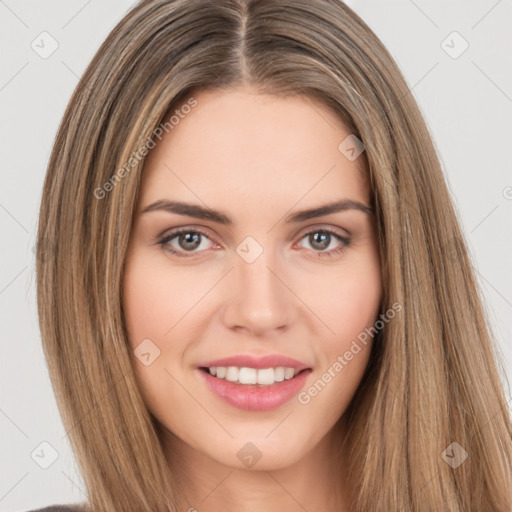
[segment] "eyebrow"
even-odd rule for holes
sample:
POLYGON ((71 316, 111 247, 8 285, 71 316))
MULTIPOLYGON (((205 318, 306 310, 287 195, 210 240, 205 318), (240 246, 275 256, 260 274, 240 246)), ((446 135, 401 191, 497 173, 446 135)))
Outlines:
MULTIPOLYGON (((177 201, 165 200, 161 199, 147 206, 142 212, 142 214, 155 211, 166 211, 172 213, 194 217, 199 219, 208 220, 225 225, 233 225, 233 220, 223 212, 193 204, 177 201)), ((285 222, 290 223, 296 223, 333 213, 350 210, 356 210, 361 211, 369 215, 373 215, 373 209, 369 206, 357 201, 349 199, 344 199, 317 207, 296 212, 286 217, 285 222)))

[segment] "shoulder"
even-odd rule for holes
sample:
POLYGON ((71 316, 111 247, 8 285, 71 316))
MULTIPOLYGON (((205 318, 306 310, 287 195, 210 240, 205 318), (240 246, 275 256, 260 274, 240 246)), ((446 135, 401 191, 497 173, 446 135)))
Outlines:
POLYGON ((87 505, 81 504, 59 504, 57 505, 48 506, 46 507, 37 509, 33 509, 26 512, 90 512, 90 509, 85 506, 87 505))

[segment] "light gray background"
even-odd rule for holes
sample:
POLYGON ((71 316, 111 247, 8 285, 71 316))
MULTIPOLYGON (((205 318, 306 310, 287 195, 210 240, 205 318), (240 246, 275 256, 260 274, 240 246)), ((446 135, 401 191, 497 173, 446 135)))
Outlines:
MULTIPOLYGON (((1 437, 0 510, 16 512, 51 504, 86 500, 85 489, 61 422, 42 352, 36 314, 34 259, 33 251, 41 190, 52 142, 66 105, 79 77, 105 37, 134 2, 126 0, 0 0, 1 64, 0 68, 1 144, 0 224, 1 228, 0 303, 2 334, 0 421, 1 437), (51 42, 39 35, 46 30, 58 43, 58 49, 45 60, 31 48, 32 41, 48 50, 51 42), (47 470, 39 466, 51 462, 51 449, 39 444, 44 441, 51 444, 59 456, 47 470)), ((456 1, 398 0, 352 0, 347 2, 379 36, 399 64, 426 119, 434 139, 468 239, 485 301, 499 341, 509 380, 512 375, 512 280, 510 258, 512 246, 512 129, 510 121, 512 117, 512 3, 505 0, 456 1), (465 43, 453 31, 458 32, 470 46, 456 58, 465 43)))

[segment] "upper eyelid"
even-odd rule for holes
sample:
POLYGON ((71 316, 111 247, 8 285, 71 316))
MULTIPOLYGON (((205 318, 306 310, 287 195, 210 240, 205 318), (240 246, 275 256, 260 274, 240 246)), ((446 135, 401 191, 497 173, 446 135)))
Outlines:
MULTIPOLYGON (((293 238, 300 236, 302 237, 314 231, 329 231, 342 237, 347 238, 351 236, 351 233, 346 229, 337 226, 317 224, 318 225, 311 226, 304 228, 294 235, 293 238)), ((212 238, 209 234, 210 229, 202 226, 196 226, 193 225, 189 226, 182 226, 166 230, 156 238, 161 239, 177 235, 183 232, 197 232, 210 239, 212 238)))
POLYGON ((170 237, 171 239, 178 235, 182 233, 186 233, 193 232, 198 233, 206 237, 212 241, 212 236, 208 233, 209 229, 202 227, 189 227, 185 226, 183 227, 179 227, 164 231, 162 234, 157 237, 159 240, 170 237))

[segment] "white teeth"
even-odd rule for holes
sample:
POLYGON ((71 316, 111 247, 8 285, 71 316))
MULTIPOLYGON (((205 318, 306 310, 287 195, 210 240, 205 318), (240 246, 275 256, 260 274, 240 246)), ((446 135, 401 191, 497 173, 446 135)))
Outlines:
POLYGON ((225 378, 227 380, 233 382, 237 381, 239 377, 239 371, 237 367, 229 367, 228 366, 227 371, 225 378))
MULTIPOLYGON (((263 385, 269 385, 273 384, 276 380, 275 375, 275 369, 271 368, 264 369, 254 370, 255 374, 257 373, 257 383, 263 385)), ((240 371, 240 377, 239 382, 243 384, 247 383, 242 380, 242 372, 244 369, 243 367, 240 371)))
POLYGON ((294 375, 294 369, 292 368, 285 368, 284 371, 284 377, 285 379, 289 379, 293 377, 294 375))
POLYGON ((271 385, 277 382, 281 382, 292 378, 299 373, 299 370, 287 367, 278 367, 274 368, 258 369, 247 367, 212 367, 208 368, 210 374, 219 378, 227 380, 231 382, 238 382, 241 384, 249 384, 271 385))
MULTIPOLYGON (((253 368, 241 367, 238 372, 238 381, 242 384, 254 384, 259 383, 260 375, 260 371, 253 368)), ((237 370, 239 369, 235 368, 233 369, 237 370)))

